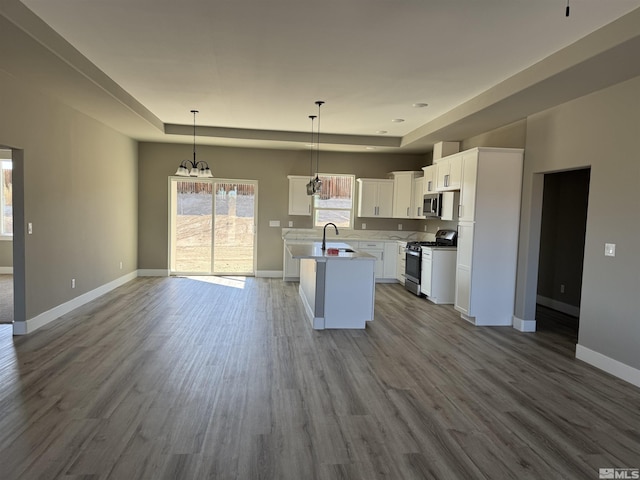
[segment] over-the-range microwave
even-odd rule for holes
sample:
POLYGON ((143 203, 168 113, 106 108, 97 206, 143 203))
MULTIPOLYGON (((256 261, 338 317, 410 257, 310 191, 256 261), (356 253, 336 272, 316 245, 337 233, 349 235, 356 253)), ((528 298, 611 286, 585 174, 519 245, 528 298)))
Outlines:
POLYGON ((432 194, 425 194, 423 204, 423 215, 427 218, 436 218, 441 217, 442 207, 442 203, 443 193, 434 193, 432 194))

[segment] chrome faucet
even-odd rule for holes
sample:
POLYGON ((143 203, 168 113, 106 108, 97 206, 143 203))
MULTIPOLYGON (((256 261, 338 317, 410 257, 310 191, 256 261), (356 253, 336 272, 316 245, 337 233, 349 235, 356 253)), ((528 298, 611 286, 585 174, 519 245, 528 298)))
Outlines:
POLYGON ((332 225, 335 229, 336 235, 340 234, 339 233, 337 226, 333 223, 326 223, 323 229, 322 248, 321 246, 322 251, 325 251, 326 249, 326 230, 327 226, 332 225))

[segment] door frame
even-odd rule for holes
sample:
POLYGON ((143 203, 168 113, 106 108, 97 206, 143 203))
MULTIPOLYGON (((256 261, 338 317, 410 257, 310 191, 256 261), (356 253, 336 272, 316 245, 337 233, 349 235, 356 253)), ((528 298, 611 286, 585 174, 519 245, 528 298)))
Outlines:
MULTIPOLYGON (((253 257, 252 274, 238 274, 242 276, 255 276, 257 269, 257 258, 258 230, 257 226, 258 212, 258 188, 259 190, 258 180, 223 178, 211 178, 168 176, 168 238, 167 263, 169 276, 176 275, 189 275, 189 273, 175 272, 173 267, 172 260, 175 256, 174 252, 175 246, 173 240, 175 232, 175 225, 173 221, 173 212, 175 211, 177 198, 172 191, 172 186, 174 181, 189 181, 212 184, 212 223, 215 218, 216 197, 215 184, 219 183, 244 184, 250 184, 254 186, 253 251, 253 257)), ((215 245, 213 236, 215 232, 215 222, 212 227, 212 236, 211 240, 212 250, 212 254, 210 272, 213 272, 213 268, 215 257, 215 245)), ((208 273, 207 275, 228 275, 226 274, 208 273)))

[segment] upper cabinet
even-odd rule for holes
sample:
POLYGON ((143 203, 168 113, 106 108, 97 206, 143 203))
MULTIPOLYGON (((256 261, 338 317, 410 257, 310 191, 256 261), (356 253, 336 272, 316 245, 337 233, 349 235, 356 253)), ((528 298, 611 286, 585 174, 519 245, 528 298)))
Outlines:
POLYGON ((423 184, 424 194, 432 193, 436 192, 436 175, 437 165, 433 165, 427 166, 422 168, 423 172, 424 172, 423 177, 423 184))
POLYGON ((463 159, 462 154, 455 154, 440 160, 436 163, 436 190, 440 191, 457 190, 461 188, 463 164, 463 159))
POLYGON ((365 179, 361 178, 357 179, 358 187, 358 217, 378 217, 391 218, 393 212, 394 180, 380 179, 365 179))
POLYGON ((423 174, 422 172, 414 171, 398 171, 390 173, 393 179, 393 218, 416 218, 416 213, 414 206, 414 180, 423 174))
POLYGON ((306 186, 309 181, 309 177, 305 176, 288 176, 289 184, 289 198, 288 215, 301 215, 310 216, 312 211, 311 204, 312 197, 307 194, 306 186))
POLYGON ((413 179, 413 191, 412 214, 412 218, 420 219, 424 219, 423 213, 424 187, 424 177, 418 177, 413 179))

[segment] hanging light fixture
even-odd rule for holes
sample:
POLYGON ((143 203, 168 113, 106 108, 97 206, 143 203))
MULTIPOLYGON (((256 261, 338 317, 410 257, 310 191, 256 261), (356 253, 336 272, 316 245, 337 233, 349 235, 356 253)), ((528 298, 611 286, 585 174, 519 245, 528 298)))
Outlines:
POLYGON ((311 132, 310 155, 310 179, 308 184, 306 185, 307 195, 312 195, 315 193, 314 188, 313 168, 314 150, 314 121, 317 117, 314 115, 310 115, 309 117, 311 120, 311 132))
POLYGON ((213 177, 212 173, 206 161, 196 161, 196 122, 195 117, 199 110, 190 110, 194 117, 193 124, 193 160, 186 160, 182 161, 175 174, 177 176, 187 177, 188 176, 194 177, 209 178, 213 177))
POLYGON ((318 107, 318 120, 317 139, 316 146, 317 144, 316 163, 316 176, 313 181, 314 185, 314 194, 319 194, 322 186, 322 182, 319 178, 318 174, 319 170, 320 143, 320 116, 321 106, 326 102, 322 101, 316 101, 315 103, 318 107))

